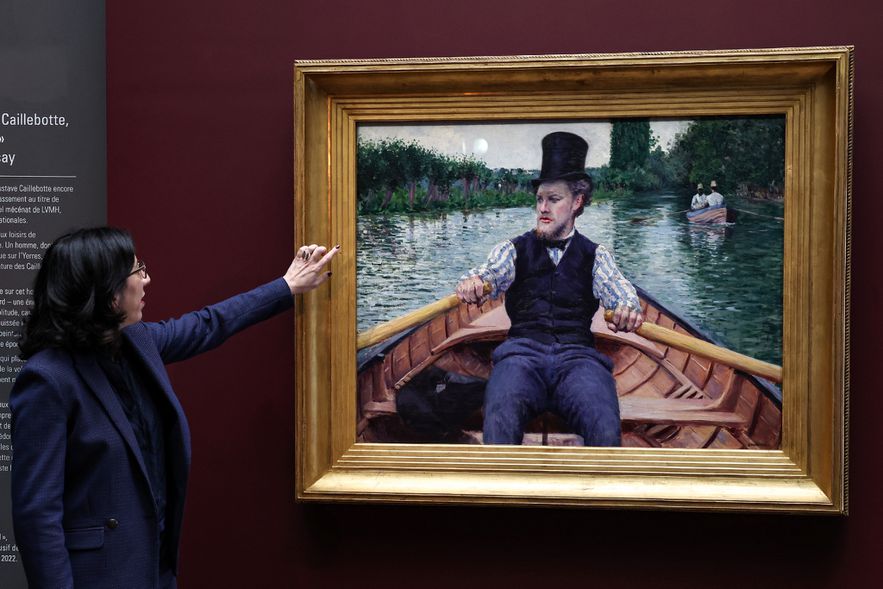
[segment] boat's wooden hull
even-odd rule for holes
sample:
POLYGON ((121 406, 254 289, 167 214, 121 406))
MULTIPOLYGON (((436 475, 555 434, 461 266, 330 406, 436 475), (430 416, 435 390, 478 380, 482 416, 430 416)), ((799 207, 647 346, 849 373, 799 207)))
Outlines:
POLYGON ((728 212, 726 206, 720 206, 690 211, 686 213, 687 219, 690 223, 703 224, 720 224, 728 222, 728 212))
MULTIPOLYGON (((723 365, 649 341, 633 334, 610 333, 599 314, 593 323, 598 349, 612 358, 623 423, 623 446, 698 448, 779 448, 781 429, 781 404, 778 390, 773 385, 723 365)), ((359 401, 358 438, 362 441, 389 442, 427 441, 414 439, 398 415, 396 399, 399 391, 421 386, 427 394, 444 394, 452 379, 482 384, 490 375, 492 350, 505 338, 510 324, 500 301, 489 301, 481 307, 461 305, 393 340, 361 352, 357 382, 359 401)), ((524 439, 525 444, 581 445, 581 438, 566 431, 560 419, 549 413, 533 421, 524 439)), ((698 331, 677 319, 642 291, 641 295, 646 321, 705 339, 698 331)), ((449 441, 481 443, 481 415, 477 410, 449 441)))

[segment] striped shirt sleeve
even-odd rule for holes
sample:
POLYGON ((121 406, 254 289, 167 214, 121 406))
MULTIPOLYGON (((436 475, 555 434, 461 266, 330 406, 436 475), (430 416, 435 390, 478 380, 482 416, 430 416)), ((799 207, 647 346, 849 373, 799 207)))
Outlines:
POLYGON ((602 245, 597 245, 593 270, 593 295, 601 301, 602 306, 606 309, 614 309, 621 304, 635 310, 641 310, 640 303, 633 285, 622 275, 617 266, 611 253, 602 245))
POLYGON ((483 265, 470 269, 467 273, 460 277, 461 281, 473 276, 480 276, 483 281, 491 285, 490 298, 496 298, 510 287, 515 277, 515 267, 516 251, 514 245, 509 239, 496 245, 491 251, 486 261, 483 265))

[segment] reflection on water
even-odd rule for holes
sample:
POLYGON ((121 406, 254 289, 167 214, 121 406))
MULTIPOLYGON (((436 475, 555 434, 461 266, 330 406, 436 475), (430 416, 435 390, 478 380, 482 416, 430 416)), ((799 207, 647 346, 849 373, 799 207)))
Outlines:
MULTIPOLYGON (((610 248, 624 274, 672 310, 731 349, 781 365, 783 224, 772 217, 782 217, 783 204, 729 199, 730 207, 755 214, 739 214, 735 223, 723 226, 700 226, 688 224, 682 212, 689 204, 689 198, 666 193, 649 193, 591 205, 577 221, 577 229, 591 239, 610 248)), ((450 294, 464 271, 482 262, 496 242, 521 234, 534 226, 534 214, 530 207, 477 212, 416 215, 363 216, 358 220, 357 299, 358 327, 359 332, 450 294)))

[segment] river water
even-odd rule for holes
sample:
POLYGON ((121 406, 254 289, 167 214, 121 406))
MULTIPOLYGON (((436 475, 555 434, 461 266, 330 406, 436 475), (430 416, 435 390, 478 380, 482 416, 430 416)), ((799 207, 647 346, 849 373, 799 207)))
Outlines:
MULTIPOLYGON (((593 203, 576 222, 578 231, 610 249, 624 275, 670 309, 730 349, 781 365, 783 257, 783 221, 784 204, 728 198, 728 207, 738 209, 736 222, 725 226, 700 226, 688 224, 682 211, 689 206, 690 197, 666 192, 640 194, 593 203)), ((460 276, 467 270, 483 262, 495 243, 520 234, 536 225, 533 208, 509 208, 466 213, 455 212, 420 215, 365 215, 358 218, 357 275, 357 311, 359 332, 452 293, 460 276)))

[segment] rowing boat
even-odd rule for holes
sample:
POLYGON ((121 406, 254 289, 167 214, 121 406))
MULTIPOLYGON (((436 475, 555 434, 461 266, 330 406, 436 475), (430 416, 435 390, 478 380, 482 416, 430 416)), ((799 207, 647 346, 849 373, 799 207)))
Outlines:
MULTIPOLYGON (((719 206, 711 207, 696 210, 686 211, 687 220, 691 223, 704 224, 720 224, 728 222, 728 214, 728 210, 724 204, 719 206)), ((733 213, 729 213, 731 217, 733 213)))
MULTIPOLYGON (((599 310, 592 323, 597 348, 612 358, 621 414, 624 446, 641 447, 777 449, 781 440, 781 392, 773 383, 714 361, 646 339, 634 333, 610 332, 599 310)), ((487 301, 481 306, 460 304, 428 321, 358 353, 358 441, 373 442, 407 442, 428 441, 410 429, 414 422, 400 414, 401 398, 418 398, 424 406, 439 409, 460 419, 443 439, 431 440, 453 443, 481 443, 480 397, 491 370, 491 353, 506 337, 510 324, 501 299, 487 301)), ((530 422, 524 440, 524 444, 581 445, 583 439, 568 430, 560 417, 547 413, 530 422)), ((641 289, 637 289, 646 321, 710 342, 715 342, 666 308, 641 289)))

